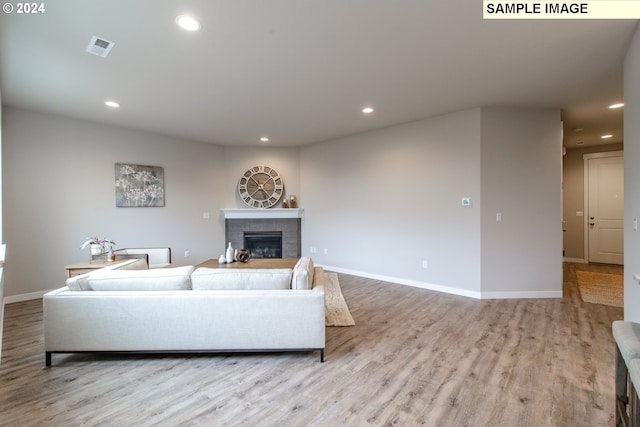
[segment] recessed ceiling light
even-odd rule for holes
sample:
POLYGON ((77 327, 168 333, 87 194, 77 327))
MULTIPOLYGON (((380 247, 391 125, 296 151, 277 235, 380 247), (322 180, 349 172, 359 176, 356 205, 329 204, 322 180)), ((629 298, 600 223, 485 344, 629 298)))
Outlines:
POLYGON ((612 134, 606 134, 608 135, 603 135, 602 134, 601 139, 607 139, 612 138, 613 135, 612 134))
POLYGON ((609 109, 613 109, 622 108, 624 105, 624 103, 615 103, 617 104, 613 104, 608 107, 609 109))
POLYGON ((202 27, 199 21, 193 17, 188 15, 178 15, 175 20, 176 24, 185 30, 190 31, 197 31, 202 27))
POLYGON ((366 114, 370 114, 370 113, 374 112, 374 109, 371 107, 366 107, 362 109, 362 112, 366 114))
POLYGON ((269 138, 267 137, 261 137, 260 140, 262 142, 268 142, 269 140, 269 138))
POLYGON ((109 107, 112 108, 119 108, 120 106, 121 105, 117 102, 113 101, 106 101, 104 104, 109 107))

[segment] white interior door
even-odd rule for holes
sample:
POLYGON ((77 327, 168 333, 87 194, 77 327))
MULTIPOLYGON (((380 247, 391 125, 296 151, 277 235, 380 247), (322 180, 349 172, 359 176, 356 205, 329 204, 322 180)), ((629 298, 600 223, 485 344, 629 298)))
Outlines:
POLYGON ((624 163, 621 154, 609 157, 588 158, 588 214, 587 219, 588 241, 588 262, 594 262, 614 264, 623 264, 624 204, 624 163))

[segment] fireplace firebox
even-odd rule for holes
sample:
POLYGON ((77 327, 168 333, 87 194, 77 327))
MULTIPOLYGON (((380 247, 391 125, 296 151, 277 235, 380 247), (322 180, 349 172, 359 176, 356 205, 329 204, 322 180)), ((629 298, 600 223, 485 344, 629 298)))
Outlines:
POLYGON ((282 258, 282 231, 271 231, 255 232, 244 232, 244 248, 249 251, 251 258, 282 258))
POLYGON ((272 208, 270 209, 224 209, 225 223, 225 242, 231 242, 233 248, 248 249, 244 238, 244 234, 256 234, 266 232, 281 232, 281 258, 301 258, 301 222, 303 209, 297 208, 272 208))

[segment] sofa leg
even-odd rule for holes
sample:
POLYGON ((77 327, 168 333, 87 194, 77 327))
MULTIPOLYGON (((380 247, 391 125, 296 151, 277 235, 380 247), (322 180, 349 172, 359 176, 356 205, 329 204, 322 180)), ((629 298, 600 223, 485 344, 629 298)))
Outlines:
POLYGON ((52 360, 52 353, 50 352, 45 352, 45 363, 47 367, 51 366, 52 360))

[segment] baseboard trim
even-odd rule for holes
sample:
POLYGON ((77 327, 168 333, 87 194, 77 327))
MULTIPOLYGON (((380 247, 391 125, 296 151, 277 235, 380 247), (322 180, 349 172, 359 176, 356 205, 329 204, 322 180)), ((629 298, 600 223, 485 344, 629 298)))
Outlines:
POLYGON ((562 291, 520 291, 490 292, 480 292, 429 283, 406 279, 370 273, 326 265, 317 264, 326 270, 366 278, 425 289, 449 294, 467 297, 481 300, 486 299, 534 299, 563 298, 562 291))
POLYGON ((578 258, 572 258, 564 257, 563 260, 563 262, 569 262, 576 263, 585 264, 589 263, 584 259, 578 258))
POLYGON ((406 279, 390 276, 376 274, 326 265, 320 265, 326 270, 366 278, 388 282, 403 285, 441 292, 456 295, 468 297, 477 299, 481 299, 481 295, 479 292, 435 284, 406 279))
POLYGON ((12 296, 8 296, 4 298, 4 303, 7 304, 20 302, 38 299, 42 299, 43 295, 51 290, 44 290, 46 291, 41 291, 23 294, 14 295, 12 296))
POLYGON ((563 296, 562 291, 517 291, 515 292, 510 291, 506 292, 482 292, 482 299, 545 299, 562 298, 563 296))

